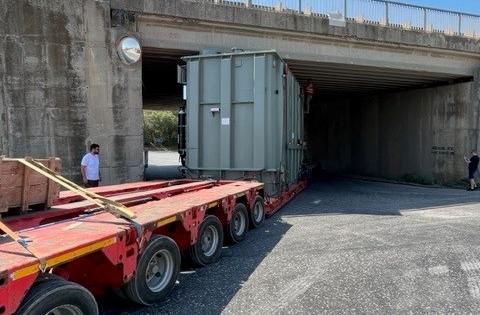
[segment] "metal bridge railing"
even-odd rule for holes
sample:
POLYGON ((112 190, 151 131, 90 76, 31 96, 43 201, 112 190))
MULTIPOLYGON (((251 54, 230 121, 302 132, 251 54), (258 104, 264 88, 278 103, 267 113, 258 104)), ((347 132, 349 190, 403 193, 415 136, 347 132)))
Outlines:
POLYGON ((189 0, 197 2, 206 2, 234 6, 238 6, 261 10, 276 11, 327 17, 333 14, 348 21, 360 23, 373 24, 432 33, 443 33, 449 35, 473 38, 480 38, 480 16, 471 14, 419 6, 382 0, 189 0))

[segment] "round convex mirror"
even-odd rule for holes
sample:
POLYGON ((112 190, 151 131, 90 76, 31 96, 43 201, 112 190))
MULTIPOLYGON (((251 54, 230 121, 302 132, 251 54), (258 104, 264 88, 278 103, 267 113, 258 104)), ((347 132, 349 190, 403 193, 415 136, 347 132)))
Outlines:
POLYGON ((123 63, 130 65, 134 64, 140 60, 141 56, 141 47, 139 41, 134 37, 123 37, 119 42, 117 47, 119 56, 123 63))

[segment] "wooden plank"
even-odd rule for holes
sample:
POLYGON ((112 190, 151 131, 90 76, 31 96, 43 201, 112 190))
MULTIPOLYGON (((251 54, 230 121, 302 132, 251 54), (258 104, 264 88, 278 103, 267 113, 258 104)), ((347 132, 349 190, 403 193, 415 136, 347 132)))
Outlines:
MULTIPOLYGON (((53 201, 57 196, 53 196, 54 190, 55 189, 54 187, 55 183, 51 180, 49 179, 47 182, 47 190, 46 201, 47 199, 46 206, 47 208, 51 206, 53 202, 53 201)), ((48 165, 49 169, 54 170, 55 170, 55 158, 50 158, 48 162, 48 165)))
MULTIPOLYGON (((1 214, 7 212, 8 210, 7 204, 6 202, 6 198, 5 194, 2 193, 2 185, 0 181, 0 216, 1 218, 1 214)), ((0 157, 0 176, 1 178, 1 174, 3 161, 5 157, 6 156, 2 155, 0 157)))
POLYGON ((57 174, 44 165, 40 163, 30 159, 18 159, 19 162, 50 179, 54 181, 65 188, 76 192, 86 199, 90 200, 107 211, 111 212, 120 217, 130 220, 135 218, 135 214, 127 207, 121 204, 104 197, 98 195, 57 174))
POLYGON ((23 182, 22 184, 23 186, 21 198, 21 206, 20 208, 22 212, 24 212, 28 211, 29 202, 30 182, 30 178, 32 171, 29 169, 24 167, 23 176, 23 182))

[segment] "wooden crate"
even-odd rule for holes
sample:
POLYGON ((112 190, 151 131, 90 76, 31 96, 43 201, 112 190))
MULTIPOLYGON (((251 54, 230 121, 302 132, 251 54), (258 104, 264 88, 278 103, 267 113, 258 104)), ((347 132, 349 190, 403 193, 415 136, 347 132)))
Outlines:
MULTIPOLYGON (((46 208, 50 207, 55 199, 58 198, 60 189, 59 185, 14 159, 11 159, 0 156, 0 215, 4 215, 8 212, 24 213, 30 210, 32 206, 42 205, 46 208)), ((61 160, 57 158, 51 158, 49 159, 34 159, 58 173, 61 169, 61 160)))

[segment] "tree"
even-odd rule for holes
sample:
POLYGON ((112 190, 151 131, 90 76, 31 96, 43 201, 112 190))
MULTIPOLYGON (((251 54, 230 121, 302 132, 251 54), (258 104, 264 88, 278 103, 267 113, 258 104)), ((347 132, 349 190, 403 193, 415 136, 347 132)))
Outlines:
POLYGON ((170 149, 176 148, 177 140, 177 117, 175 113, 171 111, 157 111, 145 110, 144 113, 144 142, 146 146, 154 145, 160 147, 166 147, 170 149))

